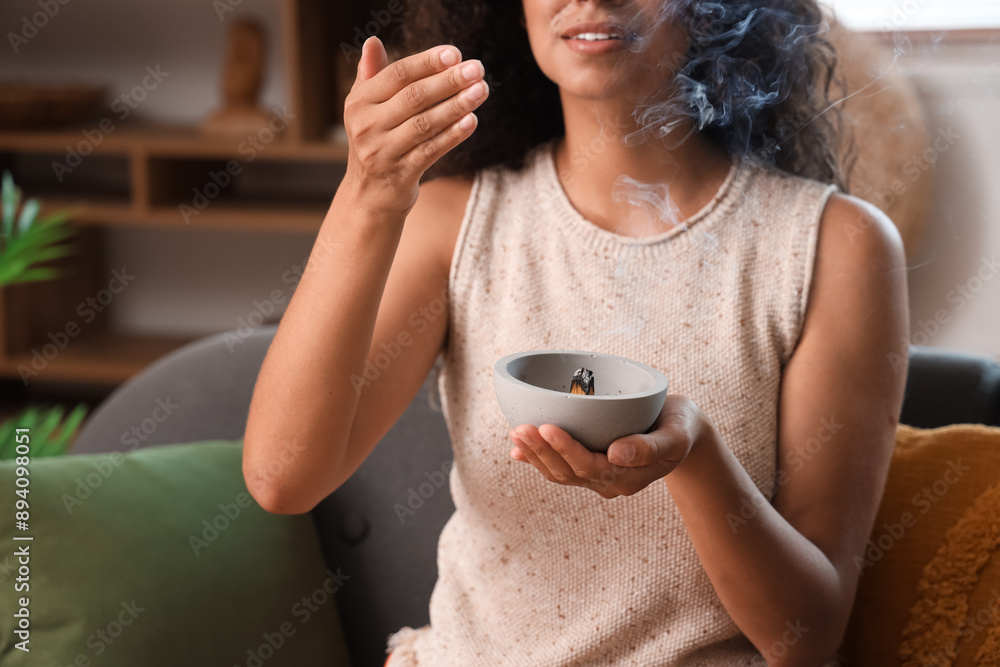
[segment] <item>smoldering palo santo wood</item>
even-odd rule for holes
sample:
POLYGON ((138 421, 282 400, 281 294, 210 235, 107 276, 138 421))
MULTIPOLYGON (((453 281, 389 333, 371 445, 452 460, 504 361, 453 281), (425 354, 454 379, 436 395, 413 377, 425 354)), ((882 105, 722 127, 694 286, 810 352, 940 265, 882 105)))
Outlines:
POLYGON ((586 395, 594 395, 594 377, 593 372, 582 367, 577 369, 574 373, 571 384, 570 393, 586 395))

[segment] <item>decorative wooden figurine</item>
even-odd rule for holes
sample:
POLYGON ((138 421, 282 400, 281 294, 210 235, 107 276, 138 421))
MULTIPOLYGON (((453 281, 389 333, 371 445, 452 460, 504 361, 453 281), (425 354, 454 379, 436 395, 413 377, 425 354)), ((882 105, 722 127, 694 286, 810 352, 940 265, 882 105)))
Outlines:
POLYGON ((266 59, 266 42, 264 28, 258 21, 250 18, 243 18, 235 21, 229 33, 224 73, 222 82, 223 106, 208 117, 202 124, 202 130, 211 133, 244 136, 256 134, 269 124, 270 116, 258 106, 258 99, 262 85, 264 64, 266 59))

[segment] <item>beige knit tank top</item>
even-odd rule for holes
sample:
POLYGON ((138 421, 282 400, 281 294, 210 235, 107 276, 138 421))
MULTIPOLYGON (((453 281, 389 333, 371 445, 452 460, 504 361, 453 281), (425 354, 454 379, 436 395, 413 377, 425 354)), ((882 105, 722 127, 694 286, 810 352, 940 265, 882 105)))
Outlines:
POLYGON ((430 601, 430 624, 416 629, 404 627, 389 637, 390 667, 629 665, 765 665, 765 661, 733 623, 708 580, 665 483, 659 480, 633 496, 604 499, 592 490, 549 483, 531 464, 510 460, 509 429, 492 387, 493 363, 508 353, 537 349, 570 349, 602 352, 635 359, 656 367, 670 379, 670 391, 691 397, 708 415, 765 497, 772 498, 780 379, 803 325, 822 209, 834 186, 735 164, 715 198, 685 222, 653 237, 621 237, 584 219, 568 199, 557 174, 551 140, 533 150, 523 171, 494 167, 479 171, 471 190, 450 269, 448 341, 438 385, 455 456, 449 479, 456 510, 439 537, 439 576, 430 601))

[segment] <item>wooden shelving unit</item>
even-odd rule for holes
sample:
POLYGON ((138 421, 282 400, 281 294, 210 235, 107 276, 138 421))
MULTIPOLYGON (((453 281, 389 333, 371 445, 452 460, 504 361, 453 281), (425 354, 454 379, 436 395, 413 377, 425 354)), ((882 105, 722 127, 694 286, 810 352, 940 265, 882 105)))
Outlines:
POLYGON ((69 173, 56 174, 52 161, 65 161, 68 147, 77 147, 83 139, 82 131, 97 126, 85 121, 57 131, 25 132, 0 131, 0 170, 9 169, 26 195, 43 198, 47 210, 75 206, 81 252, 63 263, 72 275, 54 282, 0 287, 0 379, 22 379, 26 384, 50 381, 112 386, 121 383, 158 358, 191 340, 168 335, 138 334, 108 329, 104 312, 84 323, 78 312, 80 304, 106 287, 110 269, 103 253, 105 230, 116 227, 175 229, 179 233, 208 229, 258 233, 293 232, 316 234, 342 175, 347 154, 346 143, 329 139, 331 129, 342 123, 343 100, 353 80, 357 59, 347 62, 340 44, 355 44, 355 28, 370 22, 374 1, 274 0, 281 4, 284 73, 293 117, 274 139, 247 145, 247 138, 229 139, 202 135, 196 128, 124 125, 105 135, 69 173), (212 188, 212 175, 225 173, 233 160, 240 169, 224 187, 212 188), (282 187, 273 186, 275 172, 284 175, 282 187), (72 337, 65 331, 74 322, 81 330, 72 337), (216 195, 199 201, 197 191, 216 195), (59 347, 64 335, 69 343, 59 347))

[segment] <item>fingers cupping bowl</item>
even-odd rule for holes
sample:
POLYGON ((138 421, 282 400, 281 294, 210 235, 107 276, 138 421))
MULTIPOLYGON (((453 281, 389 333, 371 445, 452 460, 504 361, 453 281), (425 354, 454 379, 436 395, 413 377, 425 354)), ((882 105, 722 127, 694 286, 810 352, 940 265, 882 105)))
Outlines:
POLYGON ((656 369, 646 364, 618 356, 594 352, 566 350, 532 350, 504 356, 494 363, 494 387, 502 412, 513 427, 528 423, 537 427, 543 424, 553 424, 561 428, 591 451, 606 452, 611 442, 623 436, 647 432, 663 408, 668 388, 668 379, 656 369), (582 377, 588 378, 593 387, 593 394, 573 393, 574 380, 582 377))

